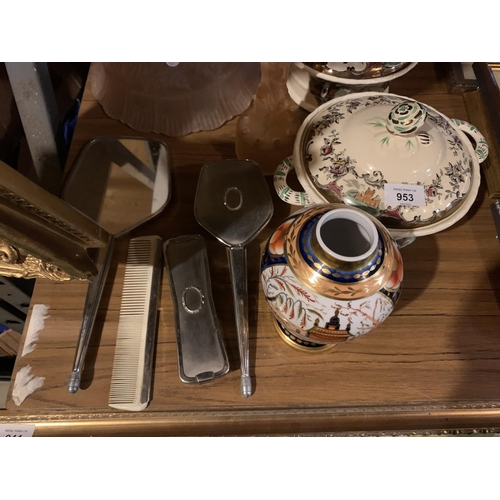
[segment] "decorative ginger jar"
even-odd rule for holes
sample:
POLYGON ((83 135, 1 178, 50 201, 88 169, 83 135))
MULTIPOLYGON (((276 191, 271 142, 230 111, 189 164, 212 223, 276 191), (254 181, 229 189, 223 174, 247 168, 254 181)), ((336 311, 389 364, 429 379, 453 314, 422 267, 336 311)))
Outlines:
POLYGON ((278 332, 289 343, 301 349, 312 351, 321 350, 332 345, 349 341, 366 334, 380 324, 390 315, 401 293, 403 274, 403 264, 400 252, 387 229, 376 219, 362 210, 339 204, 320 204, 296 212, 285 220, 270 237, 264 249, 261 264, 261 281, 267 302, 275 317, 278 332))

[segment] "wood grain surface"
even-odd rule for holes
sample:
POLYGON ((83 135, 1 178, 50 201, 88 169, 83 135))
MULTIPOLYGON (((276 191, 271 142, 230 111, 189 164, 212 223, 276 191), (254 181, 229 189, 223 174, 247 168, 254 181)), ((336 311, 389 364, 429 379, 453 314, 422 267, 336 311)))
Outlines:
POLYGON ((18 351, 21 339, 21 335, 15 331, 9 329, 1 333, 0 334, 0 358, 5 357, 16 356, 18 351))
MULTIPOLYGON (((271 176, 267 177, 275 205, 274 217, 255 241, 248 245, 250 356, 254 393, 248 400, 240 397, 238 349, 226 249, 198 225, 192 212, 199 169, 209 161, 234 157, 235 118, 217 130, 176 138, 134 132, 127 125, 108 118, 92 94, 90 80, 86 88, 67 166, 71 167, 84 145, 95 136, 108 135, 160 137, 171 149, 173 190, 170 204, 163 213, 130 235, 158 234, 164 240, 186 234, 200 234, 206 239, 215 304, 231 365, 230 374, 202 385, 186 385, 179 380, 172 303, 167 278, 163 272, 152 403, 141 416, 111 410, 107 405, 128 240, 119 241, 102 300, 87 357, 81 390, 70 396, 66 388, 73 361, 86 292, 86 282, 56 283, 38 279, 31 305, 46 304, 51 309, 34 351, 16 361, 14 375, 28 364, 34 376, 45 377, 44 384, 17 407, 9 397, 6 412, 0 413, 0 420, 35 421, 39 435, 141 434, 146 435, 204 435, 400 432, 500 427, 500 250, 484 186, 468 215, 447 231, 421 238, 402 250, 405 268, 403 293, 392 315, 373 332, 350 343, 319 353, 301 353, 278 337, 259 282, 259 260, 265 240, 291 210, 274 192, 271 176)), ((420 63, 410 73, 391 83, 391 92, 419 99, 450 117, 468 119, 462 95, 449 95, 439 64, 420 63)))

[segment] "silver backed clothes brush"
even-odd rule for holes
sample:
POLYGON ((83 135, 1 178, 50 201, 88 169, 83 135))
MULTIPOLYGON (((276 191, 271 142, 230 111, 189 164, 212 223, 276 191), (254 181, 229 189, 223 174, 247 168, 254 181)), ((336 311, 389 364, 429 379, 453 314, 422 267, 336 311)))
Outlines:
POLYGON ((201 169, 196 194, 194 212, 198 223, 228 247, 229 260, 240 358, 241 382, 241 393, 244 398, 252 395, 249 361, 248 291, 247 286, 247 254, 245 246, 253 240, 268 223, 273 213, 273 205, 266 180, 258 164, 248 160, 226 160, 207 164, 201 169))
POLYGON ((126 137, 99 137, 87 144, 77 161, 63 191, 62 198, 75 208, 96 222, 112 235, 107 248, 99 249, 96 260, 97 276, 89 285, 85 303, 82 323, 78 339, 74 361, 68 384, 68 391, 73 394, 77 392, 80 386, 86 356, 96 316, 112 258, 116 239, 125 235, 158 214, 166 207, 171 193, 169 153, 165 144, 160 141, 126 137))
POLYGON ((179 377, 185 383, 204 383, 225 375, 229 370, 229 363, 213 300, 208 258, 204 239, 199 235, 185 235, 167 240, 164 245, 164 258, 174 306, 175 326, 179 367, 179 377))

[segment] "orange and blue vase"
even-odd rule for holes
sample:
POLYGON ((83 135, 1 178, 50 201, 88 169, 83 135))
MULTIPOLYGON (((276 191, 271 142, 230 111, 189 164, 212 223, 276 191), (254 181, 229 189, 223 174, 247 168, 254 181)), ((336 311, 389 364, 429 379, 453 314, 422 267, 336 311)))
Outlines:
POLYGON ((330 346, 352 340, 368 333, 384 321, 392 312, 401 292, 403 276, 403 262, 397 246, 385 227, 373 217, 360 209, 339 204, 321 204, 295 213, 284 221, 269 238, 263 253, 261 264, 261 281, 267 302, 275 318, 278 331, 285 340, 295 346, 310 351, 321 350, 330 346))

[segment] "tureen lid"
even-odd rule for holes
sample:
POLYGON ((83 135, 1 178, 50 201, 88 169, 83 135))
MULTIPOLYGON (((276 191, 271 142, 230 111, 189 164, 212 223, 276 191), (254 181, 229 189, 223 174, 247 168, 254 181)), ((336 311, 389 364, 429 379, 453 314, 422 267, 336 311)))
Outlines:
POLYGON ((365 80, 387 76, 400 71, 412 64, 408 62, 306 62, 305 66, 323 74, 333 77, 352 80, 365 80))
POLYGON ((472 186, 473 170, 479 166, 473 161, 474 153, 464 134, 447 118, 432 108, 408 98, 391 94, 369 92, 348 95, 321 106, 304 123, 300 149, 308 183, 326 202, 341 202, 364 209, 383 221, 388 228, 407 229, 427 226, 447 217, 458 209, 467 196, 472 186))

